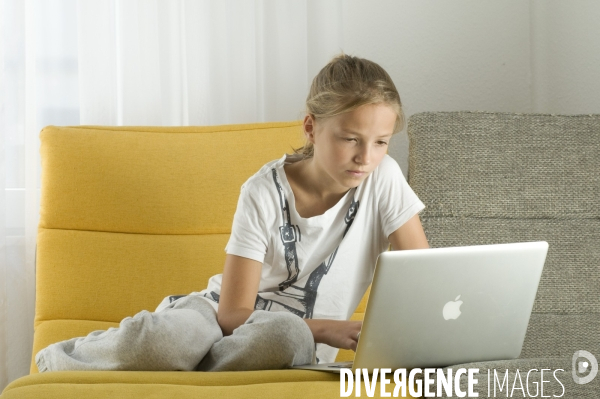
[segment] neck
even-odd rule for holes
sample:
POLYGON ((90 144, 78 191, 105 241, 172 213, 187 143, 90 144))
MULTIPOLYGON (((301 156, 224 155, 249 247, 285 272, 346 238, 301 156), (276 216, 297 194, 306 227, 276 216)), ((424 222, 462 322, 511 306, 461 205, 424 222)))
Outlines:
POLYGON ((341 198, 349 189, 340 185, 336 182, 320 168, 314 157, 312 157, 301 161, 302 163, 300 170, 305 186, 305 190, 310 193, 314 197, 319 199, 322 201, 327 201, 333 198, 341 198))

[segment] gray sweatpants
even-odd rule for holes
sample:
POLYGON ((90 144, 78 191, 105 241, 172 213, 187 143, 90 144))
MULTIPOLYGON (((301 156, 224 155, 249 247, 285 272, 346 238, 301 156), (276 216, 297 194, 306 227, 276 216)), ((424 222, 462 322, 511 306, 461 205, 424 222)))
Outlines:
POLYGON ((245 323, 234 330, 232 335, 223 337, 214 308, 204 299, 195 295, 189 295, 178 299, 158 312, 141 311, 134 316, 123 319, 118 327, 94 331, 83 337, 74 338, 52 344, 38 352, 34 358, 40 372, 72 370, 186 371, 230 371, 279 369, 311 363, 315 352, 315 343, 310 329, 302 318, 287 312, 254 311, 245 323))

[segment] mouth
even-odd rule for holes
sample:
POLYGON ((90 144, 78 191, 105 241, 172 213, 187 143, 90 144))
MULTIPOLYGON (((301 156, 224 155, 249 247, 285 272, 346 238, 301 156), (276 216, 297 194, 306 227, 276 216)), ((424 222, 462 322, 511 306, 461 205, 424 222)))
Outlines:
POLYGON ((347 170, 346 172, 353 176, 358 177, 365 175, 366 173, 365 171, 355 170, 347 170))

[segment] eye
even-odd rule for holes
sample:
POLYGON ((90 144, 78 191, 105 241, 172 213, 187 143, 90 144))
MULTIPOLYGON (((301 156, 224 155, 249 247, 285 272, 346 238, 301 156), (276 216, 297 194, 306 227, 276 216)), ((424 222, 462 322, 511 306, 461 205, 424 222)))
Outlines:
POLYGON ((345 141, 349 142, 356 141, 356 139, 354 138, 344 138, 345 141))
POLYGON ((379 141, 378 144, 381 145, 387 145, 388 143, 384 141, 379 141))

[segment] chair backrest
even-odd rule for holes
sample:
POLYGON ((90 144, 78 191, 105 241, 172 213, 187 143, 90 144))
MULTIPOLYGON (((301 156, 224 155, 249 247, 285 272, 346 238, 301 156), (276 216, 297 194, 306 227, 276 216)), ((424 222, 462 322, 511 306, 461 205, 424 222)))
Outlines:
POLYGON ((304 142, 300 121, 285 123, 268 123, 203 127, 134 127, 82 126, 66 127, 48 126, 41 131, 42 188, 36 259, 36 305, 35 326, 46 320, 70 319, 118 322, 144 309, 152 311, 166 295, 185 294, 205 288, 209 277, 222 271, 225 255, 224 249, 228 239, 241 185, 265 163, 289 153, 304 142))
POLYGON ((411 186, 426 206, 421 216, 425 231, 432 247, 440 247, 543 240, 549 242, 549 251, 533 309, 534 314, 573 315, 595 315, 597 324, 600 308, 600 115, 578 115, 572 116, 475 112, 437 112, 411 115, 408 126, 410 152, 408 178, 411 186))

